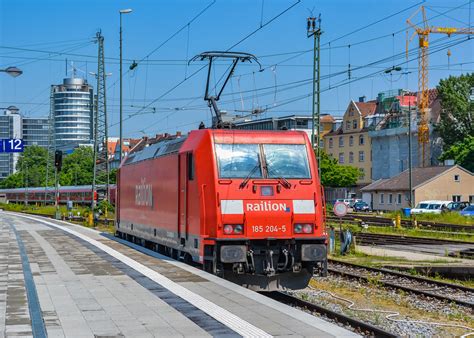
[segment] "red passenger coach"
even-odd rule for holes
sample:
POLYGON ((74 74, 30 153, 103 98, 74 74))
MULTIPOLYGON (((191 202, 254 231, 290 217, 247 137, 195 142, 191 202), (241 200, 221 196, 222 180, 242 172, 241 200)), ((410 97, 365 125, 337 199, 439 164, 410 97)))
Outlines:
POLYGON ((327 271, 326 241, 327 235, 324 226, 324 208, 315 157, 307 136, 304 132, 288 131, 251 131, 220 129, 193 130, 187 137, 168 138, 131 153, 124 161, 118 173, 116 231, 118 236, 134 241, 171 256, 201 263, 206 270, 250 288, 258 290, 295 289, 306 287, 313 274, 325 275, 327 271))

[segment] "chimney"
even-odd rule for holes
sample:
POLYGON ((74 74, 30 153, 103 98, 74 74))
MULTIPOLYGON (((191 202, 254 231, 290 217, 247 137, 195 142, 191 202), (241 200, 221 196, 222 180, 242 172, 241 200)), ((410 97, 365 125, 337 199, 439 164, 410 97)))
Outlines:
POLYGON ((360 96, 359 98, 359 102, 363 103, 364 101, 365 103, 366 96, 360 96))

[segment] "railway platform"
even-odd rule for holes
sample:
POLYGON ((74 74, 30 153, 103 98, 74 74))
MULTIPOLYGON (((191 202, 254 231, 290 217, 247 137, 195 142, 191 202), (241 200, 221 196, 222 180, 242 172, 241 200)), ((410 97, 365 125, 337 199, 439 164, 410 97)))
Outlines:
POLYGON ((355 333, 299 310, 283 304, 187 265, 156 253, 93 230, 69 223, 39 217, 0 211, 0 336, 69 337, 99 337, 228 336, 263 337, 278 336, 355 337, 355 333))

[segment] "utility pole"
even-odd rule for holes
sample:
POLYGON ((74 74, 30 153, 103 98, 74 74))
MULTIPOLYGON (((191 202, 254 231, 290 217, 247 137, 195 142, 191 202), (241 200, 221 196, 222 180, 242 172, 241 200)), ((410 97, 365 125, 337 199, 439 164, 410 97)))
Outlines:
POLYGON ((411 121, 412 117, 411 106, 411 99, 409 98, 408 120, 408 159, 409 181, 409 205, 410 209, 413 208, 413 196, 412 177, 412 150, 411 133, 412 135, 411 128, 411 121))
POLYGON ((106 77, 105 68, 104 45, 104 38, 99 30, 96 35, 98 46, 98 69, 96 74, 97 84, 97 95, 95 96, 94 123, 94 165, 92 189, 92 203, 91 207, 93 212, 97 203, 95 199, 98 184, 105 184, 105 194, 104 199, 108 201, 109 191, 109 170, 108 147, 107 143, 108 141, 107 115, 106 102, 106 87, 105 83, 106 77))
POLYGON ((55 135, 54 130, 54 86, 51 86, 50 97, 50 110, 48 122, 49 122, 48 143, 47 163, 46 174, 45 189, 44 202, 45 206, 47 203, 49 183, 49 177, 50 165, 52 158, 55 153, 56 149, 55 135))
POLYGON ((58 150, 56 150, 54 159, 55 173, 55 216, 56 220, 61 218, 59 207, 59 196, 60 198, 59 191, 59 174, 61 170, 62 164, 62 155, 63 155, 62 151, 58 150))
POLYGON ((311 142, 312 146, 316 151, 316 155, 318 164, 318 175, 321 176, 321 170, 320 163, 321 159, 320 140, 320 74, 320 37, 322 33, 321 28, 321 14, 318 18, 310 17, 307 20, 307 37, 314 37, 313 56, 313 93, 312 116, 312 138, 311 142), (317 139, 316 136, 316 130, 317 132, 317 139))

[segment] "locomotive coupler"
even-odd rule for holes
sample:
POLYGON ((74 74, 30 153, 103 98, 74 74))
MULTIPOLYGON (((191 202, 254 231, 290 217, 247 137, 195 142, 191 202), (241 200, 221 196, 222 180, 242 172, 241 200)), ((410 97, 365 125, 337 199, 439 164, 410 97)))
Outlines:
POLYGON ((251 249, 247 251, 247 262, 249 262, 248 265, 248 271, 251 273, 255 272, 255 265, 253 253, 253 249, 252 251, 251 249))
POLYGON ((268 250, 267 253, 266 267, 264 269, 264 273, 271 276, 275 274, 275 271, 273 261, 273 250, 268 250))

